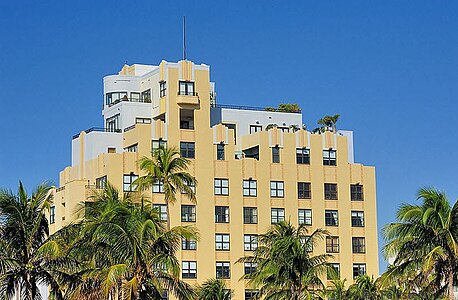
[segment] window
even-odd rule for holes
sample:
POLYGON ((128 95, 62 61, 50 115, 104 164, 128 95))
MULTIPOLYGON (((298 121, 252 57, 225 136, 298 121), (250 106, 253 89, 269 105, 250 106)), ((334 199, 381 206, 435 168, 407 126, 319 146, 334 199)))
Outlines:
POLYGON ((157 180, 153 182, 152 187, 152 192, 155 193, 164 193, 164 189, 163 182, 157 180))
POLYGON ((365 245, 365 238, 363 237, 353 237, 352 240, 352 247, 353 253, 364 253, 366 252, 365 245))
POLYGON ((255 272, 256 272, 257 267, 257 263, 251 262, 245 262, 244 265, 244 273, 245 275, 249 275, 255 272))
POLYGON ((219 279, 229 279, 230 277, 230 262, 216 262, 216 278, 219 279))
POLYGON ((280 163, 280 148, 277 146, 273 147, 272 148, 272 163, 280 163))
POLYGON ((338 221, 338 211, 336 210, 326 210, 325 213, 325 225, 328 226, 338 226, 339 222, 338 221))
MULTIPOLYGON (((190 188, 191 191, 195 193, 196 193, 196 187, 194 182, 186 182, 185 185, 190 188)), ((187 193, 183 188, 181 191, 182 194, 186 194, 187 193)))
POLYGON ((298 199, 311 199, 311 183, 305 182, 298 182, 298 199))
POLYGON ((165 148, 167 147, 167 141, 160 139, 158 140, 152 140, 152 151, 154 152, 160 148, 158 147, 162 147, 161 146, 165 148))
POLYGON ((132 173, 129 174, 124 174, 123 177, 123 191, 126 192, 131 192, 136 190, 136 185, 132 184, 138 177, 139 176, 132 173))
POLYGON ((228 179, 221 179, 215 178, 214 181, 214 194, 217 195, 222 195, 226 196, 229 195, 229 186, 228 179))
POLYGON ((328 149, 330 150, 323 150, 323 165, 336 166, 336 150, 328 149))
POLYGON ((282 198, 284 197, 284 182, 282 181, 271 181, 270 184, 270 193, 271 197, 275 197, 282 198))
POLYGON ((354 201, 363 201, 364 199, 363 190, 363 186, 358 184, 354 184, 356 185, 350 185, 351 193, 351 200, 354 201))
POLYGON ((253 207, 245 207, 243 208, 244 220, 244 224, 256 224, 258 223, 258 219, 257 208, 253 207))
POLYGON ((107 181, 107 177, 106 175, 101 177, 100 177, 96 179, 96 189, 104 189, 106 185, 107 181))
POLYGON ((215 249, 219 251, 226 251, 230 250, 230 235, 228 234, 221 234, 217 233, 216 235, 215 233, 215 249))
POLYGON ((253 251, 257 249, 258 245, 258 237, 257 235, 249 234, 245 234, 244 237, 244 251, 253 251))
POLYGON ((141 100, 140 95, 142 95, 138 92, 132 92, 130 93, 131 99, 129 99, 133 102, 140 102, 140 98, 141 100))
POLYGON ((339 253, 339 237, 333 236, 327 236, 326 239, 326 253, 339 253))
POLYGON ((184 81, 179 81, 179 95, 186 95, 195 96, 194 87, 194 82, 184 81))
POLYGON ((254 300, 255 296, 258 294, 258 290, 245 290, 245 296, 244 300, 254 300))
POLYGON ((192 109, 180 109, 180 129, 185 129, 194 130, 194 110, 192 109))
POLYGON ((151 101, 151 89, 146 89, 148 90, 143 91, 141 94, 142 101, 145 102, 150 103, 151 101))
POLYGON ((332 270, 328 270, 327 279, 330 280, 334 279, 335 278, 340 278, 340 264, 338 263, 330 263, 329 265, 331 269, 332 270))
POLYGON ((106 105, 110 106, 118 102, 122 99, 126 97, 127 99, 127 92, 112 92, 110 93, 106 93, 106 105))
POLYGON ((285 219, 285 212, 284 208, 272 208, 271 211, 271 223, 274 224, 281 222, 283 222, 285 219))
POLYGON ((159 214, 160 220, 163 221, 167 221, 167 206, 164 204, 153 204, 153 208, 157 210, 159 214))
POLYGON ((351 213, 351 217, 352 227, 364 227, 364 212, 362 211, 352 211, 351 213))
POLYGON ((301 245, 307 247, 306 250, 308 252, 313 252, 313 241, 311 237, 312 236, 301 236, 300 239, 301 245))
POLYGON ((215 222, 218 223, 229 223, 229 207, 227 206, 215 206, 215 222))
POLYGON ((197 242, 195 240, 191 239, 182 238, 182 250, 196 250, 197 248, 197 242))
POLYGON ((182 157, 187 158, 195 158, 195 143, 193 142, 180 142, 180 153, 182 157))
POLYGON ((196 222, 196 209, 195 205, 182 205, 181 208, 181 221, 184 222, 196 222))
POLYGON ((50 209, 50 215, 49 222, 50 224, 54 224, 55 222, 55 206, 51 206, 50 209))
POLYGON ((136 120, 136 122, 134 123, 139 124, 151 124, 151 118, 143 118, 137 117, 136 120))
POLYGON ((182 264, 182 278, 197 278, 197 262, 195 261, 183 261, 182 264))
POLYGON ((250 179, 246 180, 243 180, 243 196, 249 196, 256 197, 257 195, 257 181, 255 180, 250 179))
POLYGON ((107 152, 108 153, 116 153, 116 148, 112 147, 108 147, 107 152))
POLYGON ((160 81, 159 83, 160 97, 162 97, 166 96, 166 89, 167 89, 166 85, 166 81, 160 81))
POLYGON ((289 132, 289 127, 286 127, 282 126, 284 127, 281 126, 276 127, 282 132, 289 132))
POLYGON ((119 132, 119 114, 118 114, 114 116, 106 119, 106 129, 104 129, 108 132, 119 132))
POLYGON ((312 210, 310 209, 299 209, 298 212, 298 221, 299 225, 304 224, 310 226, 312 225, 312 210))
POLYGON ((337 200, 338 198, 337 188, 337 184, 326 183, 325 182, 324 187, 325 200, 337 200))
POLYGON ((357 264, 353 264, 353 278, 356 279, 358 277, 366 274, 366 264, 356 263, 357 264))
POLYGON ((310 164, 310 150, 306 148, 297 148, 296 151, 296 163, 299 164, 310 164))
POLYGON ((262 126, 260 125, 250 125, 250 134, 262 131, 262 126))
POLYGON ((217 160, 225 160, 225 145, 222 143, 218 144, 217 145, 217 160))
POLYGON ((138 144, 134 144, 134 145, 129 146, 125 148, 124 147, 124 152, 138 152, 138 144))

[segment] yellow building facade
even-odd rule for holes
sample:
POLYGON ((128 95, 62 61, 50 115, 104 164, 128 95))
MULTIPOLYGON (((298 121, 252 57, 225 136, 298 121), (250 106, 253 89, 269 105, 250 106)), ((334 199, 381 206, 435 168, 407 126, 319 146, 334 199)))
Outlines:
POLYGON ((314 254, 328 253, 334 256, 331 260, 340 271, 341 277, 351 281, 356 275, 365 273, 378 277, 378 257, 375 168, 353 162, 353 137, 351 132, 343 131, 314 134, 302 129, 302 116, 300 112, 287 113, 248 107, 234 107, 216 104, 214 83, 210 82, 210 68, 206 65, 198 65, 188 61, 173 63, 162 61, 159 66, 140 65, 124 66, 119 74, 104 77, 104 128, 91 128, 74 136, 72 142, 72 165, 60 172, 60 187, 55 190, 54 203, 51 213, 51 232, 75 220, 78 203, 87 199, 95 188, 101 188, 108 180, 120 190, 129 191, 131 182, 143 174, 136 163, 142 156, 150 156, 151 151, 160 144, 176 147, 192 161, 188 171, 199 181, 196 189, 197 203, 193 204, 183 195, 178 195, 178 200, 170 209, 170 216, 166 215, 164 198, 159 184, 146 193, 161 212, 163 218, 170 218, 171 225, 195 225, 200 231, 200 241, 184 241, 178 256, 182 263, 182 278, 191 284, 200 283, 210 278, 219 277, 225 279, 228 287, 234 290, 234 299, 249 299, 253 291, 241 277, 252 266, 234 263, 241 257, 250 254, 257 244, 256 235, 265 232, 276 222, 289 219, 295 226, 304 222, 310 229, 325 228, 332 235, 312 250, 314 254))

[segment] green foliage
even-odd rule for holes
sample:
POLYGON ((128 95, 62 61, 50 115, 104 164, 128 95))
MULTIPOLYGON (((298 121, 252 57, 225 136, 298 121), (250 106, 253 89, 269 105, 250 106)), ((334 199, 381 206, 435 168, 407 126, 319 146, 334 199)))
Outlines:
POLYGON ((233 295, 233 291, 227 288, 224 281, 220 279, 210 279, 206 281, 201 286, 197 288, 197 292, 198 300, 230 300, 233 295))
POLYGON ((15 292, 19 291, 21 299, 30 300, 41 299, 38 289, 38 283, 44 283, 50 286, 50 296, 58 300, 62 298, 58 280, 61 275, 57 269, 60 264, 59 258, 61 250, 59 246, 48 240, 49 233, 48 222, 45 216, 52 203, 51 186, 45 183, 36 187, 32 194, 28 195, 22 183, 20 181, 17 194, 9 190, 1 189, 0 194, 0 294, 7 298, 12 299, 15 292))
POLYGON ((271 123, 273 124, 268 124, 265 129, 267 131, 274 128, 278 127, 278 125, 276 124, 271 123))
POLYGON ((277 110, 280 112, 297 113, 299 113, 301 110, 298 104, 294 104, 282 103, 281 105, 280 103, 277 110))
POLYGON ((272 107, 267 107, 266 106, 265 111, 269 111, 273 112, 277 111, 277 109, 272 107))
POLYGON ((267 233, 258 236, 258 242, 259 244, 253 255, 244 257, 238 260, 239 263, 248 262, 252 262, 257 263, 257 268, 255 272, 241 277, 244 279, 248 279, 250 284, 255 288, 259 288, 259 292, 257 298, 264 297, 264 299, 310 299, 315 296, 317 288, 325 286, 319 277, 327 273, 329 267, 327 261, 330 255, 324 254, 312 256, 309 250, 326 236, 328 233, 322 229, 318 229, 309 234, 305 226, 301 224, 297 229, 288 222, 282 222, 274 225, 267 233))
POLYGON ((312 133, 321 133, 327 131, 333 131, 335 134, 337 131, 336 123, 337 123, 340 117, 340 114, 336 114, 332 116, 328 115, 327 115, 317 121, 317 124, 321 126, 319 127, 314 129, 312 133))
POLYGON ((444 296, 453 297, 453 283, 458 272, 458 203, 451 207, 444 193, 438 191, 432 188, 422 188, 418 193, 418 199, 423 201, 420 205, 402 204, 397 214, 398 221, 387 225, 382 229, 387 242, 383 250, 386 257, 396 257, 394 263, 382 276, 380 280, 383 286, 397 286, 405 296, 420 290, 422 295, 430 295, 438 299, 444 296))

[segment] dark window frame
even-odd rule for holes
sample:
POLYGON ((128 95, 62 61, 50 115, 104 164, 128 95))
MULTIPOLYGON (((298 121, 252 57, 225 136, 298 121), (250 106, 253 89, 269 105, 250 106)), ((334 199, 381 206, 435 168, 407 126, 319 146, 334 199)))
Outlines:
POLYGON ((333 149, 324 149, 323 152, 323 165, 326 166, 336 166, 337 164, 337 150, 333 149))
POLYGON ((339 226, 339 215, 338 210, 325 210, 325 226, 330 226, 335 227, 339 226))
POLYGON ((190 239, 182 238, 182 244, 181 249, 184 250, 197 250, 197 241, 192 239, 190 239))
POLYGON ((217 152, 216 159, 219 160, 225 160, 225 145, 224 143, 221 143, 217 144, 217 152))
POLYGON ((178 95, 185 96, 196 96, 197 94, 195 88, 195 82, 191 81, 187 81, 181 80, 179 81, 178 90, 178 95), (182 83, 184 87, 184 89, 182 92, 181 86, 182 88, 182 83), (190 90, 190 88, 192 85, 192 90, 190 90))
POLYGON ((254 251, 257 249, 258 245, 258 235, 256 234, 244 234, 244 241, 243 239, 244 245, 244 251, 254 251))
POLYGON ((339 253, 340 251, 340 241, 339 236, 327 236, 326 239, 326 253, 339 253))
POLYGON ((245 179, 242 181, 242 185, 243 197, 257 197, 257 180, 249 179, 245 179))
POLYGON ((271 147, 272 155, 272 163, 280 163, 280 148, 277 144, 277 146, 271 147))
POLYGON ((336 183, 324 183, 324 192, 325 200, 338 200, 338 187, 336 183))
POLYGON ((196 206, 194 205, 181 205, 181 222, 196 222, 196 206))
POLYGON ((257 207, 245 207, 244 206, 243 211, 244 224, 258 224, 258 211, 257 207))
POLYGON ((273 198, 284 198, 284 181, 270 181, 270 197, 273 198), (281 189, 280 187, 281 185, 281 189))
POLYGON ((257 133, 257 132, 261 132, 262 130, 262 125, 250 125, 250 134, 257 133))
POLYGON ((313 222, 312 215, 312 209, 298 209, 298 223, 299 225, 303 224, 307 226, 312 226, 312 220, 313 222), (301 213, 302 211, 303 213, 303 217, 301 217, 301 213), (301 218, 303 219, 303 222, 301 224, 301 218), (309 213, 309 216, 307 216, 307 213, 309 213))
POLYGON ((194 159, 195 157, 195 142, 180 142, 180 153, 181 157, 190 159, 194 159))
POLYGON ((365 275, 367 273, 366 264, 364 263, 354 263, 353 266, 353 279, 355 279, 360 276, 365 275))
POLYGON ((135 191, 137 187, 135 187, 137 186, 132 184, 139 176, 132 172, 129 174, 123 174, 123 191, 126 192, 131 192, 135 191), (126 180, 127 178, 127 182, 126 180), (127 187, 126 185, 127 183, 127 187))
POLYGON ((229 206, 215 206, 215 223, 229 223, 230 221, 230 211, 229 206))
POLYGON ((357 184, 351 184, 350 187, 350 191, 351 201, 364 201, 364 192, 363 185, 357 184))
POLYGON ((216 278, 219 279, 230 279, 231 276, 230 263, 229 261, 216 261, 216 265, 215 263, 216 269, 216 278))
POLYGON ((182 278, 185 279, 191 278, 192 279, 197 278, 197 261, 182 261, 182 278), (185 269, 185 264, 187 264, 187 266, 185 269), (196 267, 192 267, 193 264, 196 267), (186 273, 186 277, 185 275, 186 273), (195 272, 192 272, 193 271, 195 272))
POLYGON ((214 178, 214 195, 221 196, 229 196, 229 179, 225 178, 214 178), (222 183, 227 183, 227 186, 223 186, 225 185, 222 183), (219 193, 218 191, 219 188, 219 193))
POLYGON ((301 148, 296 148, 296 164, 305 164, 309 165, 310 163, 310 149, 305 147, 301 148))
POLYGON ((162 97, 166 96, 167 87, 166 82, 167 81, 161 80, 163 81, 159 81, 159 87, 160 93, 160 97, 162 97))
POLYGON ((351 211, 351 219, 352 227, 365 227, 365 216, 364 211, 351 211))
POLYGON ((352 253, 357 254, 362 254, 366 253, 366 248, 365 237, 352 237, 352 253))
POLYGON ((271 224, 276 224, 285 221, 285 209, 283 208, 271 208, 271 224), (279 212, 282 212, 283 216, 280 216, 279 212), (274 216, 274 212, 276 212, 276 215, 274 219, 274 216))
POLYGON ((54 205, 50 207, 50 213, 49 222, 50 224, 54 224, 55 222, 56 211, 56 207, 54 205))
POLYGON ((230 234, 226 233, 215 233, 215 250, 218 251, 230 251, 230 234))
POLYGON ((309 182, 299 182, 297 183, 298 199, 311 199, 312 197, 311 193, 312 193, 311 187, 311 183, 309 182))

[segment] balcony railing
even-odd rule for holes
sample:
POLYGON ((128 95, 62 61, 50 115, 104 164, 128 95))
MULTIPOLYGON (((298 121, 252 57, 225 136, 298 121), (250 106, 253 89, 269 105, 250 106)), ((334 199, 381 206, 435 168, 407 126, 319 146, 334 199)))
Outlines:
MULTIPOLYGON (((107 132, 116 133, 120 133, 123 131, 120 129, 102 128, 97 127, 93 127, 84 131, 85 133, 96 132, 107 132)), ((80 133, 73 135, 72 139, 75 139, 79 137, 80 133)))
POLYGON ((110 107, 118 103, 123 102, 128 102, 145 103, 151 103, 151 99, 146 99, 132 98, 124 97, 120 99, 118 99, 108 104, 107 106, 110 107))
POLYGON ((212 104, 211 108, 219 108, 236 109, 241 110, 260 111, 278 112, 287 113, 301 113, 301 110, 292 112, 285 111, 275 108, 266 108, 262 107, 246 106, 233 105, 219 104, 212 104))

